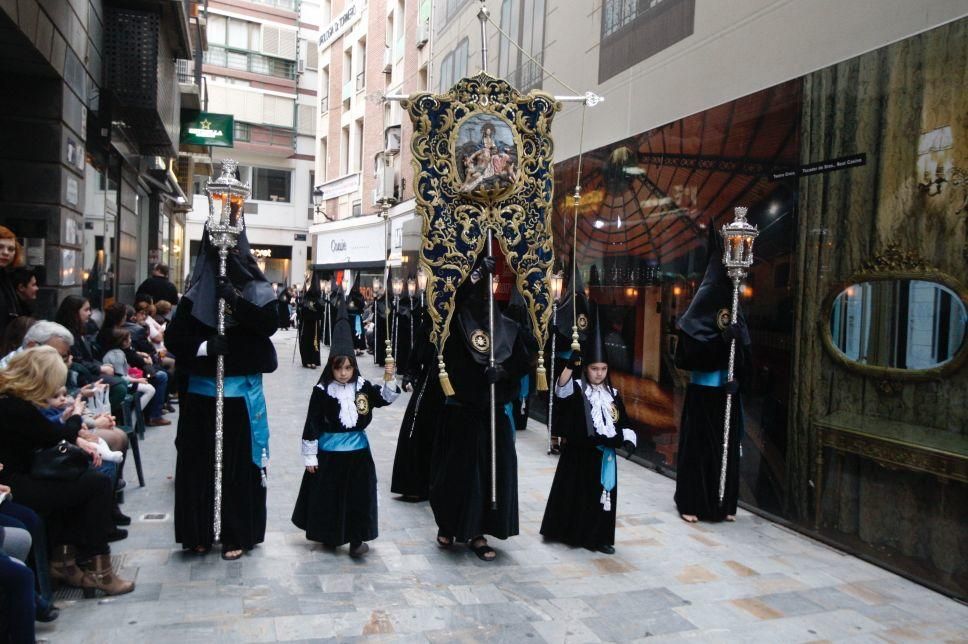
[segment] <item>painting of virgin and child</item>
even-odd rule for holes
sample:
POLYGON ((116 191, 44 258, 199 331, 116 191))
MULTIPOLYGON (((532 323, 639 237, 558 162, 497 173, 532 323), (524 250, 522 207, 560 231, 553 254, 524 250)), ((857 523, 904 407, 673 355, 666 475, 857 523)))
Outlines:
POLYGON ((460 192, 503 190, 516 182, 518 178, 518 166, 517 151, 510 125, 497 117, 480 113, 469 118, 459 126, 456 154, 459 176, 461 181, 460 192))

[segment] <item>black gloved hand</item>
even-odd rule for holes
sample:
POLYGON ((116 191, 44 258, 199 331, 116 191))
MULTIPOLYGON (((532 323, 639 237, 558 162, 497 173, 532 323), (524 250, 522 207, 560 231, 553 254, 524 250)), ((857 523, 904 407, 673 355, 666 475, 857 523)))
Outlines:
POLYGON ((726 393, 732 395, 736 395, 739 391, 739 382, 735 379, 727 382, 724 386, 726 393))
POLYGON ((226 336, 217 334, 209 337, 207 341, 206 351, 208 355, 213 357, 221 355, 224 356, 229 354, 229 343, 226 336))
POLYGON ((582 364, 582 356, 581 351, 573 350, 567 364, 567 368, 573 371, 580 371, 582 364))
POLYGON ((496 265, 493 257, 484 257, 480 266, 474 269, 470 276, 473 284, 475 284, 484 278, 493 273, 496 265))
POLYGON ((237 302, 239 298, 239 293, 228 279, 224 278, 220 278, 217 293, 218 297, 223 298, 228 306, 233 307, 237 302))
POLYGON ((733 323, 728 326, 722 331, 721 336, 726 343, 729 343, 734 340, 740 340, 743 336, 742 324, 738 323, 733 323))
POLYGON ((401 386, 404 391, 412 391, 412 381, 408 377, 404 376, 402 379, 401 386))
POLYGON ((630 441, 627 440, 622 442, 622 448, 626 450, 627 454, 626 458, 629 460, 636 450, 636 445, 630 441))

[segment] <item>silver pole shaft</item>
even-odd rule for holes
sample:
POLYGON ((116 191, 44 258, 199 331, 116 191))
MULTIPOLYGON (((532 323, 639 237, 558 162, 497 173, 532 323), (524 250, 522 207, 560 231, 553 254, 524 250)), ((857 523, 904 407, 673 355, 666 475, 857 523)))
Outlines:
MULTIPOLYGON (((491 480, 491 501, 492 509, 497 509, 496 454, 496 388, 494 383, 490 383, 490 414, 491 480)), ((488 321, 490 337, 489 350, 489 366, 492 370, 496 367, 495 354, 495 341, 494 284, 494 276, 492 272, 488 276, 489 285, 488 294, 488 321)), ((492 258, 492 249, 493 231, 488 228, 487 239, 487 256, 492 258)))
POLYGON ((481 68, 483 72, 487 72, 488 68, 487 59, 486 23, 489 16, 489 11, 485 4, 485 0, 481 0, 478 16, 480 22, 481 42, 481 47, 482 63, 481 68))
POLYGON ((555 393, 555 389, 558 381, 554 379, 555 369, 556 345, 556 336, 557 300, 553 304, 551 340, 551 349, 549 379, 554 380, 549 387, 548 416, 548 420, 547 424, 548 430, 548 454, 552 453, 552 428, 553 408, 555 393))
MULTIPOLYGON (((727 470, 731 417, 732 395, 727 393, 725 406, 724 421, 723 443, 721 461, 721 468, 719 482, 718 499, 721 506, 724 500, 727 470)), ((731 320, 731 324, 735 324, 738 319, 738 296, 741 277, 737 274, 733 279, 733 286, 731 320)), ((727 375, 727 382, 732 381, 734 376, 736 342, 735 338, 731 341, 727 375)))
MULTIPOLYGON (((223 469, 224 409, 224 392, 225 364, 223 355, 218 355, 216 360, 215 443, 215 471, 214 492, 213 539, 216 543, 220 542, 223 469)), ((225 302, 224 298, 219 298, 217 316, 217 334, 222 337, 225 333, 225 302)), ((228 248, 222 245, 219 249, 219 278, 225 278, 227 273, 227 262, 228 248)))

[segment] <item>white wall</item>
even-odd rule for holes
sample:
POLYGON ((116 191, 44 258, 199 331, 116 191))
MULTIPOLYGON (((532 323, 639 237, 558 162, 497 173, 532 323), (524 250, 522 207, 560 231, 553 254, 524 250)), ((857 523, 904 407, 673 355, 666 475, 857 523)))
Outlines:
MULTIPOLYGON (((598 77, 601 0, 554 0, 549 3, 546 27, 545 67, 578 92, 593 91, 606 97, 606 102, 586 112, 584 149, 593 149, 864 53, 968 14, 968 3, 964 0, 696 0, 694 34, 599 85, 598 77)), ((577 155, 581 108, 571 104, 555 117, 554 128, 557 161, 577 155)), ((573 93, 555 81, 546 78, 543 89, 557 95, 573 93)))

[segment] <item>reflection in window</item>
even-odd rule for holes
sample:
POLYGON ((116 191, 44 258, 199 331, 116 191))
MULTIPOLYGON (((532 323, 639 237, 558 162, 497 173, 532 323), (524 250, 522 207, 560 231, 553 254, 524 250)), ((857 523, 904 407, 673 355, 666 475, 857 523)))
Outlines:
POLYGON ((940 284, 918 280, 884 280, 850 285, 835 298, 831 314, 831 333, 834 345, 849 359, 860 364, 903 369, 922 369, 933 368, 953 358, 962 345, 965 333, 966 315, 965 307, 954 293, 940 284))
POLYGON ((539 87, 543 79, 543 73, 540 66, 543 62, 545 11, 545 0, 504 0, 501 6, 500 23, 501 29, 510 35, 515 42, 519 43, 524 53, 502 36, 499 41, 498 62, 499 76, 506 79, 515 87, 523 92, 539 87))

